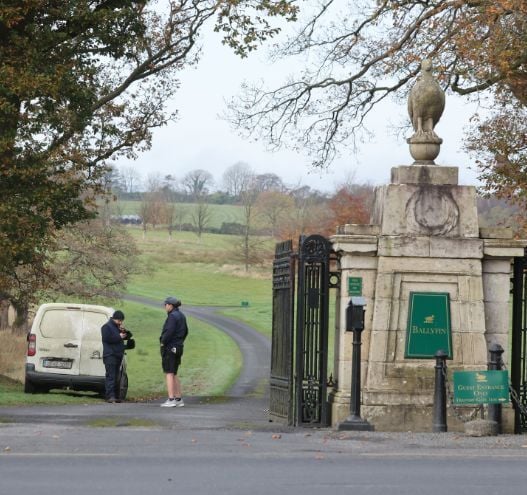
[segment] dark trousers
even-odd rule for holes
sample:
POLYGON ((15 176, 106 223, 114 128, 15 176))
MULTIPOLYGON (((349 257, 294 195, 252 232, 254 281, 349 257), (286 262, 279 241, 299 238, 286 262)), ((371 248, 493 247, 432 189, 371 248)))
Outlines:
POLYGON ((105 366, 106 371, 105 378, 105 389, 106 399, 114 398, 117 399, 119 398, 119 372, 121 364, 122 357, 111 355, 112 356, 103 357, 103 362, 105 366))

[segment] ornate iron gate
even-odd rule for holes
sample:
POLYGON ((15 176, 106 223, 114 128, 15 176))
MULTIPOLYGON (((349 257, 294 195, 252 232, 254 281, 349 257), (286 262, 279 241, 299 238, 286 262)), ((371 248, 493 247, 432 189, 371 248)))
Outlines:
POLYGON ((515 413, 515 433, 523 433, 527 432, 527 417, 521 412, 527 408, 527 256, 515 258, 512 285, 513 306, 512 311, 512 339, 511 362, 511 385, 520 404, 513 402, 515 413))
POLYGON ((327 426, 329 419, 327 399, 327 361, 329 310, 329 289, 338 286, 340 279, 339 274, 330 272, 330 265, 332 254, 331 245, 327 239, 319 235, 313 235, 306 237, 302 236, 299 241, 298 254, 293 252, 291 240, 276 244, 273 268, 273 306, 270 393, 270 414, 272 418, 285 420, 291 425, 327 426), (298 275, 294 272, 298 258, 298 275), (295 288, 297 291, 295 309, 295 288), (298 282, 295 287, 295 278, 298 282))
POLYGON ((273 265, 273 292, 272 325, 271 371, 270 382, 270 416, 278 419, 287 420, 287 424, 293 424, 294 405, 293 370, 293 338, 295 275, 295 260, 293 253, 292 241, 288 240, 277 244, 275 248, 275 257, 273 265))
POLYGON ((296 341, 296 424, 313 424, 324 426, 328 424, 327 385, 327 364, 328 322, 330 275, 330 258, 331 246, 327 239, 319 235, 312 235, 308 237, 301 237, 299 244, 298 283, 296 341))

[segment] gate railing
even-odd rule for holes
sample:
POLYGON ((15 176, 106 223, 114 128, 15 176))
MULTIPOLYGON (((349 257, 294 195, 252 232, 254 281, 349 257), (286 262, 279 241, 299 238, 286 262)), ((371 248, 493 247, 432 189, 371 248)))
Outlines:
POLYGON ((299 244, 297 308, 296 339, 296 424, 316 424, 325 427, 328 423, 327 386, 327 362, 330 260, 331 245, 325 237, 318 235, 312 235, 308 237, 301 237, 299 244))
POLYGON ((325 237, 318 235, 300 236, 297 254, 293 250, 293 244, 291 240, 278 243, 275 248, 275 257, 273 265, 273 303, 270 393, 270 417, 286 421, 290 425, 328 426, 329 421, 327 398, 327 386, 329 306, 329 289, 340 286, 340 273, 330 271, 330 264, 337 259, 329 241, 325 237))
POLYGON ((283 420, 287 420, 287 424, 292 424, 294 416, 293 361, 293 338, 295 275, 295 259, 293 252, 292 240, 288 240, 277 244, 275 250, 275 256, 273 267, 272 337, 271 360, 270 393, 270 415, 283 420))
POLYGON ((526 288, 527 266, 527 256, 515 258, 513 268, 512 291, 512 339, 511 362, 511 395, 517 399, 513 403, 515 411, 515 433, 523 433, 527 432, 527 416, 523 414, 520 405, 527 406, 527 292, 526 288))

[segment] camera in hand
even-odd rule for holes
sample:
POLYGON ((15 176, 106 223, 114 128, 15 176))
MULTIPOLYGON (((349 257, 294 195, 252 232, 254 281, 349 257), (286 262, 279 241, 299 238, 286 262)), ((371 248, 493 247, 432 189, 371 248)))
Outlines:
POLYGON ((133 336, 132 332, 128 330, 123 327, 120 328, 121 333, 125 333, 125 337, 122 339, 127 341, 126 344, 126 350, 130 350, 135 348, 135 340, 131 337, 133 336))

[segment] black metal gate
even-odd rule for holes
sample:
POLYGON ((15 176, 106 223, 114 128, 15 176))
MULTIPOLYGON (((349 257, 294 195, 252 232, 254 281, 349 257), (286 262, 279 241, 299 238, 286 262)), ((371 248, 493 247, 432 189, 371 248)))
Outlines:
POLYGON ((327 363, 329 300, 330 256, 331 246, 327 239, 319 235, 313 235, 300 240, 299 247, 297 313, 296 338, 296 424, 316 424, 324 426, 328 425, 327 384, 327 363))
POLYGON ((523 433, 527 432, 527 417, 522 413, 521 409, 525 410, 527 407, 527 256, 515 258, 514 263, 512 286, 512 298, 513 302, 512 313, 512 338, 511 361, 511 385, 520 404, 513 401, 513 405, 515 409, 515 433, 523 433))
POLYGON ((276 245, 275 250, 275 257, 273 265, 273 291, 272 324, 271 372, 270 381, 270 416, 287 421, 288 425, 293 423, 293 398, 294 394, 293 383, 293 328, 294 316, 295 260, 293 253, 292 241, 288 240, 276 245))
POLYGON ((273 269, 273 314, 270 397, 270 413, 272 417, 287 420, 288 424, 301 425, 326 426, 329 422, 327 398, 327 361, 329 310, 329 289, 338 285, 330 282, 330 277, 335 274, 330 273, 331 245, 327 239, 319 235, 306 236, 299 239, 298 255, 292 252, 292 241, 286 241, 276 245, 273 269), (295 311, 295 258, 298 258, 297 290, 295 311))

